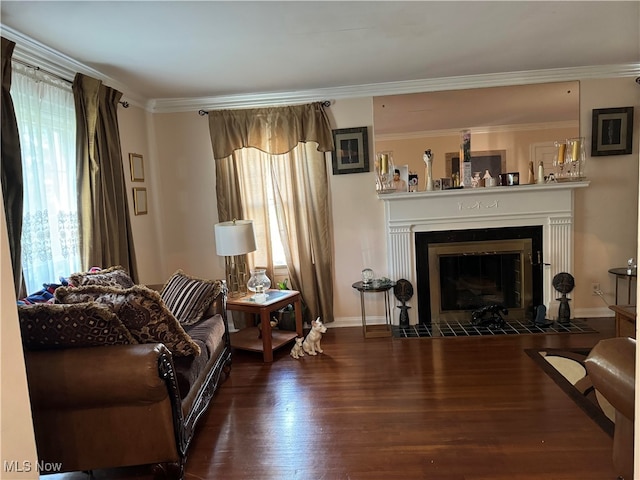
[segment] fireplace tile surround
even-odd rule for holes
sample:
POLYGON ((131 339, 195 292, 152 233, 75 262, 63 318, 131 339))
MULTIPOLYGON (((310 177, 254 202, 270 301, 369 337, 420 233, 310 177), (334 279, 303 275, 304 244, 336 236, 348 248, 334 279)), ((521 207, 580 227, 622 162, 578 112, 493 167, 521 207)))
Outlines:
MULTIPOLYGON (((508 227, 541 226, 543 231, 543 301, 548 311, 547 318, 553 319, 557 317, 556 293, 551 284, 554 274, 565 271, 573 274, 574 202, 575 189, 588 187, 589 181, 577 181, 544 184, 456 189, 441 191, 378 194, 378 198, 384 202, 387 249, 387 265, 390 279, 406 278, 416 287, 417 282, 415 240, 416 232, 483 229, 508 227)), ((411 325, 417 323, 418 313, 413 307, 409 312, 411 325)), ((418 299, 414 297, 409 304, 418 305, 418 299)), ((417 295, 430 293, 415 291, 417 295)))

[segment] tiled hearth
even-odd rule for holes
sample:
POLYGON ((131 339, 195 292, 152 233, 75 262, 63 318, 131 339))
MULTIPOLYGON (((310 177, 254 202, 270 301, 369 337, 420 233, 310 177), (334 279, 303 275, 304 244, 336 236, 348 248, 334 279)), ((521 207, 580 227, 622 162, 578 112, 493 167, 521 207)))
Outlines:
POLYGON ((525 320, 509 320, 504 327, 491 327, 473 326, 469 322, 451 321, 446 321, 435 324, 418 324, 407 327, 392 325, 392 335, 397 338, 446 337, 487 336, 528 334, 569 333, 592 333, 597 332, 585 322, 576 318, 567 323, 552 322, 548 327, 535 326, 532 322, 525 320))
MULTIPOLYGON (((389 278, 406 279, 417 286, 415 232, 443 231, 532 226, 542 226, 543 249, 541 261, 545 264, 543 272, 543 302, 547 309, 547 319, 557 318, 557 294, 551 284, 553 276, 560 272, 573 273, 573 244, 574 190, 589 186, 588 180, 540 185, 526 185, 424 192, 380 194, 379 199, 384 201, 387 241, 389 278)), ((411 325, 418 324, 417 307, 409 311, 411 325)), ((408 304, 414 307, 419 303, 415 297, 408 304)), ((424 291, 416 291, 416 295, 430 294, 424 291)))

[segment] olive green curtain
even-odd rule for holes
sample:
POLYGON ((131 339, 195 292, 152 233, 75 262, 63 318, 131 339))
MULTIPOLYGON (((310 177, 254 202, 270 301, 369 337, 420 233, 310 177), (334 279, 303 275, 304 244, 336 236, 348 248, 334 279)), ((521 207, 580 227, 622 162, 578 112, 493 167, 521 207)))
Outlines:
POLYGON ((320 316, 326 323, 333 322, 333 286, 332 241, 327 171, 324 152, 333 151, 333 137, 326 113, 320 102, 306 105, 254 109, 213 111, 209 112, 209 125, 216 166, 216 187, 219 221, 228 221, 234 218, 253 220, 259 246, 258 251, 249 255, 249 266, 265 266, 273 280, 273 266, 270 252, 272 242, 267 198, 273 199, 281 242, 284 247, 291 288, 300 291, 308 312, 308 320, 320 316))
POLYGON ((10 91, 12 78, 12 72, 11 61, 15 43, 2 37, 1 44, 2 79, 1 110, 1 181, 13 273, 16 296, 20 298, 23 288, 21 258, 21 245, 23 202, 23 184, 21 150, 17 123, 10 91))
POLYGON ((82 267, 86 269, 96 266, 105 267, 120 265, 128 271, 133 280, 137 282, 137 270, 131 229, 118 126, 117 111, 121 93, 104 85, 99 80, 77 73, 72 86, 75 101, 77 124, 77 159, 78 203, 80 238, 80 251, 82 267))

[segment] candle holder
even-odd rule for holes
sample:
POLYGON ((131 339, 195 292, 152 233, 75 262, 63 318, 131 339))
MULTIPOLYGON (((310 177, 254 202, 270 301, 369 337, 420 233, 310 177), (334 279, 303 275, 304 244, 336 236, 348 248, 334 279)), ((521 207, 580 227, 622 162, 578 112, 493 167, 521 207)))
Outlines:
POLYGON ((554 144, 556 148, 556 156, 554 159, 553 164, 555 171, 554 176, 556 180, 563 180, 567 175, 565 164, 566 148, 566 141, 555 141, 554 144))
POLYGON ((376 153, 376 159, 374 163, 374 168, 376 176, 376 191, 379 193, 387 193, 395 191, 393 184, 393 178, 394 166, 392 153, 390 150, 376 153))
POLYGON ((585 166, 586 158, 584 146, 584 137, 576 137, 567 139, 565 153, 565 164, 568 180, 581 180, 585 178, 585 166))

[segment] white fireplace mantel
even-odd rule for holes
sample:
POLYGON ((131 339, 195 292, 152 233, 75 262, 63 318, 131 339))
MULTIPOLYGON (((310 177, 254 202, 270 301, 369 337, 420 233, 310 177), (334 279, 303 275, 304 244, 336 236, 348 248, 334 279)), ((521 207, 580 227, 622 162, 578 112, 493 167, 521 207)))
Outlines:
MULTIPOLYGON (((416 270, 415 232, 461 230, 541 225, 543 229, 543 262, 548 265, 544 268, 543 281, 544 302, 549 312, 549 318, 555 318, 556 312, 552 310, 552 301, 555 297, 551 282, 554 275, 560 272, 573 272, 573 239, 574 189, 588 187, 589 181, 574 181, 539 185, 527 185, 458 189, 426 192, 410 192, 379 194, 378 198, 385 202, 385 213, 389 276, 395 279, 405 278, 415 286, 417 277, 416 270)), ((417 312, 413 308, 410 312, 410 323, 417 323, 417 312)))

